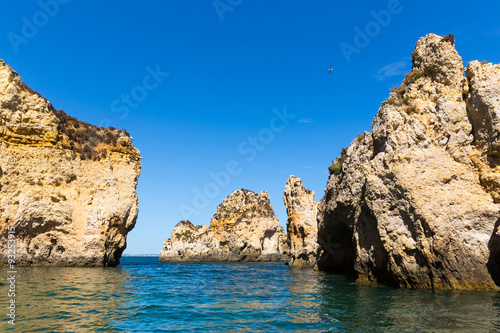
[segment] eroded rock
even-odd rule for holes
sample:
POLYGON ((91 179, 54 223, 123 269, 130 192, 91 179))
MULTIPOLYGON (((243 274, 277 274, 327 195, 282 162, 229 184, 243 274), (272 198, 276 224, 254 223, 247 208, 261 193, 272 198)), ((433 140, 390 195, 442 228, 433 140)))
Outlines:
POLYGON ((286 183, 284 194, 284 202, 286 206, 288 218, 287 223, 287 230, 288 242, 290 246, 290 266, 309 267, 314 267, 316 263, 318 247, 317 228, 317 220, 318 204, 314 198, 314 191, 310 191, 303 186, 301 179, 291 175, 286 183))
POLYGON ((171 236, 165 243, 160 255, 160 261, 282 261, 287 260, 288 247, 284 230, 280 225, 270 204, 267 192, 256 193, 242 189, 234 192, 221 203, 211 221, 209 230, 206 226, 194 226, 191 222, 181 221, 173 230, 171 236))
POLYGON ((401 87, 394 90, 380 108, 373 122, 373 129, 353 141, 349 148, 340 173, 331 175, 318 213, 319 235, 324 241, 317 267, 323 270, 354 273, 360 282, 376 282, 403 287, 428 288, 497 289, 498 277, 498 234, 499 214, 498 195, 498 161, 491 156, 496 154, 498 95, 498 67, 474 62, 469 65, 467 79, 463 78, 463 64, 454 47, 453 38, 431 34, 418 40, 413 57, 413 71, 407 75, 401 87))
POLYGON ((495 65, 487 63, 481 63, 474 61, 467 66, 467 78, 469 81, 469 96, 467 99, 467 107, 473 128, 476 146, 482 151, 488 154, 500 157, 500 65, 495 65))
POLYGON ((135 191, 140 171, 139 151, 131 144, 131 139, 126 132, 96 127, 73 118, 60 111, 56 111, 49 102, 24 84, 18 74, 0 60, 0 241, 1 247, 0 262, 7 264, 7 229, 14 227, 16 243, 16 265, 101 266, 116 265, 126 245, 126 235, 134 227, 138 212, 138 199, 135 191), (120 153, 113 142, 127 137, 128 144, 120 153))

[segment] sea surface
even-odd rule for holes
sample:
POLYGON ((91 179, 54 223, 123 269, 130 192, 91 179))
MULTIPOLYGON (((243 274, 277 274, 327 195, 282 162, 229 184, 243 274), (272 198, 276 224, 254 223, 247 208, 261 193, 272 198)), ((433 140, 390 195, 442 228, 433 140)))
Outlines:
MULTIPOLYGON (((36 267, 18 268, 16 287, 16 327, 7 323, 8 285, 2 281, 0 288, 3 300, 1 330, 21 332, 406 332, 500 332, 500 294, 492 292, 462 292, 394 289, 386 287, 360 286, 343 276, 323 273, 308 269, 291 268, 281 263, 160 263, 157 257, 124 257, 117 268, 78 268, 36 267)), ((6 277, 7 268, 0 268, 6 277)))

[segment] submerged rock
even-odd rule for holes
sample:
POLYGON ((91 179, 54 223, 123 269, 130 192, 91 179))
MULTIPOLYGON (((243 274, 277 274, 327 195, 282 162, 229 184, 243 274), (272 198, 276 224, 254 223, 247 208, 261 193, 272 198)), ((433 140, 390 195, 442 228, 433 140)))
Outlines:
POLYGON ((310 191, 303 186, 301 179, 294 176, 290 176, 286 183, 286 188, 284 192, 284 202, 286 206, 288 218, 287 223, 287 230, 288 240, 290 247, 290 266, 313 267, 316 265, 318 246, 317 231, 317 220, 318 204, 314 198, 314 191, 310 191))
POLYGON ((463 75, 463 62, 455 49, 452 36, 444 37, 431 34, 418 40, 413 55, 413 67, 399 88, 394 89, 380 108, 373 122, 373 129, 353 141, 336 172, 331 173, 319 210, 318 218, 321 253, 317 266, 321 270, 354 273, 361 282, 376 282, 403 287, 423 288, 496 289, 500 279, 499 185, 500 174, 498 153, 500 66, 475 62, 468 64, 466 79, 463 75))
POLYGON ((49 102, 24 84, 18 74, 0 60, 0 248, 0 263, 7 264, 7 254, 8 231, 15 237, 16 253, 15 265, 102 266, 116 265, 126 245, 126 234, 134 227, 138 212, 138 199, 135 191, 140 171, 139 151, 131 144, 132 139, 126 132, 92 126, 67 115, 62 111, 56 111, 49 102))
POLYGON ((269 196, 267 192, 256 193, 242 189, 234 192, 221 203, 211 221, 210 228, 204 226, 194 226, 190 221, 182 221, 172 230, 171 237, 165 243, 160 255, 160 261, 282 261, 287 260, 288 247, 286 241, 286 235, 274 213, 269 201, 269 196))

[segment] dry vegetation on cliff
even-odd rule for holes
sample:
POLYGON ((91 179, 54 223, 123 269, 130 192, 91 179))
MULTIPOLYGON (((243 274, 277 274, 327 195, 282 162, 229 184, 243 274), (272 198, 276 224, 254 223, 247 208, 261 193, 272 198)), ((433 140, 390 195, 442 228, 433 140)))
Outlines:
POLYGON ((68 138, 63 141, 65 148, 73 150, 79 154, 80 159, 85 160, 100 160, 106 157, 109 152, 114 151, 129 153, 124 148, 128 145, 121 145, 120 137, 121 138, 130 136, 128 132, 124 130, 118 130, 112 127, 108 128, 101 127, 90 124, 68 115, 62 110, 53 110, 59 122, 58 130, 68 138))
POLYGON ((62 110, 58 111, 45 98, 22 82, 18 74, 7 65, 4 61, 0 60, 0 84, 2 85, 0 105, 0 139, 6 142, 14 144, 39 145, 53 146, 73 151, 73 158, 97 161, 103 159, 110 153, 115 152, 130 155, 137 159, 141 153, 132 144, 132 137, 124 130, 118 130, 112 127, 108 128, 92 125, 68 115, 62 110))

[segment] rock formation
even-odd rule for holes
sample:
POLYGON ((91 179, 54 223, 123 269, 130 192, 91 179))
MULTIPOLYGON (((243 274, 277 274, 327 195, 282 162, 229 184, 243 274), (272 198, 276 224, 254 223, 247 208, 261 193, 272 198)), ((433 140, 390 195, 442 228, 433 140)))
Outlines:
POLYGON ((139 151, 131 144, 132 139, 126 132, 92 126, 67 115, 62 111, 56 111, 49 102, 24 84, 18 74, 0 60, 0 242, 1 246, 0 263, 7 264, 7 246, 8 230, 14 228, 16 247, 16 265, 103 266, 116 265, 126 245, 126 235, 134 227, 138 212, 138 199, 135 191, 140 171, 139 151))
POLYGON ((166 241, 160 255, 160 261, 286 261, 288 248, 286 241, 286 235, 275 215, 269 200, 269 196, 267 192, 256 193, 242 189, 234 192, 220 204, 210 223, 210 228, 204 226, 194 226, 190 221, 182 221, 172 231, 171 238, 166 241))
POLYGON ((413 67, 399 88, 395 88, 380 108, 373 122, 373 129, 355 139, 345 153, 331 168, 331 173, 319 211, 318 219, 322 250, 317 266, 323 270, 355 273, 361 282, 378 282, 403 287, 477 289, 497 289, 500 279, 499 185, 500 181, 500 117, 500 66, 474 61, 469 64, 464 79, 462 58, 455 51, 453 36, 442 37, 431 34, 419 40, 413 53, 413 67))
POLYGON ((310 191, 303 186, 301 179, 291 175, 287 181, 283 199, 287 209, 288 220, 287 221, 287 230, 288 242, 290 246, 290 266, 310 267, 314 267, 316 263, 318 247, 317 230, 317 220, 318 204, 314 198, 314 191, 310 191))
POLYGON ((222 251, 219 251, 219 241, 210 234, 209 235, 207 225, 197 226, 193 225, 190 221, 182 221, 174 227, 171 233, 171 237, 166 241, 160 255, 160 261, 192 261, 197 262, 214 261, 218 261, 219 253, 222 255, 222 251))

